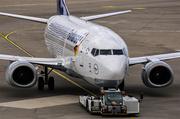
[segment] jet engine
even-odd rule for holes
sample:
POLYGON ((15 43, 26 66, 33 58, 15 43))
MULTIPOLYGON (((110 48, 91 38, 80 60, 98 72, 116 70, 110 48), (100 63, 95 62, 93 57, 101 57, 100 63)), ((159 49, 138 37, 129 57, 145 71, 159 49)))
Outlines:
POLYGON ((37 75, 35 67, 33 65, 26 61, 16 61, 12 63, 11 63, 7 69, 6 74, 6 80, 9 85, 17 87, 26 88, 32 87, 36 84, 37 80, 37 75))
POLYGON ((154 61, 156 62, 151 62, 147 63, 143 69, 142 74, 142 78, 143 82, 147 87, 156 88, 164 87, 168 86, 172 84, 174 79, 173 72, 171 68, 167 63, 160 61, 154 61))

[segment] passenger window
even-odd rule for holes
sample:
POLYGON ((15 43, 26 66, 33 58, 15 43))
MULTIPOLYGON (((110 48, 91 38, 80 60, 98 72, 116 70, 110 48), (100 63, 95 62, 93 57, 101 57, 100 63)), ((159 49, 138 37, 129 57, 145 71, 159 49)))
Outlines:
POLYGON ((112 55, 111 50, 100 50, 100 55, 111 55, 111 53, 112 55))
POLYGON ((95 56, 98 56, 99 54, 99 50, 97 48, 95 56))
POLYGON ((94 47, 91 52, 91 53, 94 57, 96 49, 94 47))
POLYGON ((123 54, 122 50, 113 50, 113 55, 123 55, 123 54))

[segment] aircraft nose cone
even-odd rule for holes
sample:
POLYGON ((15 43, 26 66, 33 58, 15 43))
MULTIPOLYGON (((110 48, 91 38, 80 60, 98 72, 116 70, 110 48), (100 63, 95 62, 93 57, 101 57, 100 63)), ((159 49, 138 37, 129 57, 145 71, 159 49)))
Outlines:
POLYGON ((104 65, 106 70, 107 70, 107 75, 108 73, 109 78, 111 78, 111 80, 116 80, 123 79, 125 75, 125 72, 126 62, 125 58, 121 57, 122 58, 106 58, 103 62, 104 65))

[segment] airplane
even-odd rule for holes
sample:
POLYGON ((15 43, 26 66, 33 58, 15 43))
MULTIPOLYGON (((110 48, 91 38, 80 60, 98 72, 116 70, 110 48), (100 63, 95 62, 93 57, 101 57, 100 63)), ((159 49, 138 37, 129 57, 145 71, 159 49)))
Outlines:
POLYGON ((138 64, 144 64, 142 75, 142 80, 144 84, 148 87, 155 88, 159 88, 168 86, 172 84, 174 79, 172 68, 166 63, 162 61, 180 57, 180 52, 164 54, 148 56, 137 57, 129 58, 128 48, 122 38, 117 34, 111 30, 103 26, 90 22, 90 20, 102 18, 120 14, 128 13, 132 11, 130 10, 122 11, 78 18, 74 16, 70 15, 65 0, 57 0, 57 15, 52 16, 48 19, 12 14, 0 12, 0 15, 3 15, 42 23, 47 24, 44 35, 46 45, 48 50, 53 58, 47 58, 25 57, 9 55, 0 54, 0 60, 7 60, 12 62, 8 67, 6 73, 6 80, 9 85, 22 88, 26 88, 33 87, 37 81, 39 90, 43 90, 45 84, 48 84, 49 89, 52 90, 54 89, 54 77, 48 77, 48 75, 51 71, 48 72, 48 67, 62 71, 66 72, 69 76, 81 78, 93 85, 100 87, 106 88, 113 87, 118 88, 123 91, 124 87, 124 80, 127 74, 128 68, 130 66, 138 64), (44 66, 44 70, 41 74, 45 73, 45 78, 41 77, 37 78, 37 68, 33 64, 44 66))

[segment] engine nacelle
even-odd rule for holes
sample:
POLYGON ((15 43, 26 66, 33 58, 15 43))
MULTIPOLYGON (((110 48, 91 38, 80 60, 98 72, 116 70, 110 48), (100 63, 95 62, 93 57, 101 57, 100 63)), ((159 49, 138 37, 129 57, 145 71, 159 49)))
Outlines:
POLYGON ((6 74, 6 80, 9 85, 17 87, 26 88, 32 87, 36 84, 37 80, 37 75, 35 67, 33 65, 26 61, 16 61, 12 63, 11 63, 7 69, 6 74))
POLYGON ((154 62, 150 62, 146 64, 142 72, 142 78, 143 82, 147 87, 156 88, 164 87, 168 86, 172 84, 174 79, 173 72, 171 68, 167 63, 160 61, 156 61, 154 62))

